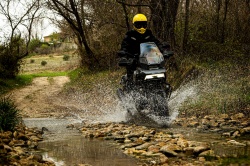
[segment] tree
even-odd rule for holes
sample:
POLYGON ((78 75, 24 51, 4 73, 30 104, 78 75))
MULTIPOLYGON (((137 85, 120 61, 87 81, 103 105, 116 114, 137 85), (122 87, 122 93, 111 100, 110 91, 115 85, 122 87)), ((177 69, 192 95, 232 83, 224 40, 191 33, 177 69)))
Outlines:
POLYGON ((3 1, 0 1, 0 15, 5 18, 4 27, 5 25, 5 31, 3 32, 5 37, 1 46, 0 59, 0 74, 2 78, 15 77, 19 70, 20 63, 21 59, 28 55, 29 51, 28 47, 31 39, 32 28, 34 20, 40 16, 39 10, 40 4, 40 0, 31 0, 27 1, 17 0, 7 0, 3 1))
POLYGON ((125 9, 126 6, 133 7, 137 7, 138 12, 143 12, 148 13, 148 12, 145 8, 149 9, 149 14, 151 16, 149 20, 152 24, 153 25, 151 28, 154 32, 158 38, 159 38, 163 41, 167 41, 171 43, 172 47, 176 46, 175 45, 175 32, 174 32, 177 13, 178 8, 179 4, 179 0, 168 0, 170 1, 162 0, 156 0, 142 1, 138 1, 135 3, 130 2, 130 3, 125 0, 117 0, 118 3, 122 4, 122 5, 124 9, 124 14, 127 21, 128 19, 128 13, 125 9), (144 9, 141 8, 144 7, 144 9))
POLYGON ((182 49, 182 55, 186 50, 186 48, 188 40, 188 37, 189 33, 188 35, 189 28, 189 24, 188 26, 189 22, 189 14, 190 0, 186 0, 185 9, 185 18, 184 23, 185 21, 184 26, 184 32, 183 36, 182 49))
POLYGON ((88 15, 87 11, 92 12, 88 8, 88 4, 83 0, 66 0, 62 1, 58 0, 48 0, 47 3, 49 8, 57 12, 57 14, 64 18, 65 19, 75 35, 77 39, 77 42, 79 53, 81 57, 81 64, 83 65, 87 65, 88 69, 92 69, 99 66, 99 62, 98 60, 91 49, 87 40, 87 31, 86 33, 87 27, 87 15, 88 15))

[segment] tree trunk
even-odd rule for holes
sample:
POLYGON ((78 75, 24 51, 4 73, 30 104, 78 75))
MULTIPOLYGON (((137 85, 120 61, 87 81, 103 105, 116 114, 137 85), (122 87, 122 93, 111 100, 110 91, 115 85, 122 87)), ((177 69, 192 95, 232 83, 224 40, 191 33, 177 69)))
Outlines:
POLYGON ((77 41, 79 53, 81 57, 81 65, 87 65, 88 69, 92 69, 100 66, 99 62, 90 48, 88 43, 87 40, 85 32, 87 32, 86 30, 84 12, 84 1, 81 1, 80 7, 75 0, 69 0, 69 4, 66 2, 64 3, 58 0, 50 0, 52 1, 48 1, 49 6, 54 10, 58 12, 67 22, 73 31, 76 37, 77 37, 77 41))
POLYGON ((224 13, 222 25, 222 29, 220 43, 224 43, 225 41, 225 24, 227 16, 228 8, 229 0, 225 0, 224 13))
POLYGON ((220 20, 220 13, 221 5, 222 1, 220 0, 216 0, 216 21, 215 19, 216 23, 215 37, 218 38, 219 34, 220 20))
POLYGON ((151 0, 150 3, 151 8, 150 6, 152 16, 153 28, 152 28, 157 37, 165 41, 169 42, 172 47, 174 48, 175 46, 175 35, 174 31, 176 18, 179 2, 179 0, 167 0, 169 1, 164 0, 160 0, 156 1, 157 0, 151 0))
POLYGON ((187 43, 188 43, 188 39, 189 31, 188 33, 189 29, 189 11, 190 1, 188 0, 186 0, 185 9, 185 13, 184 28, 183 40, 182 45, 182 53, 183 55, 186 51, 187 43))

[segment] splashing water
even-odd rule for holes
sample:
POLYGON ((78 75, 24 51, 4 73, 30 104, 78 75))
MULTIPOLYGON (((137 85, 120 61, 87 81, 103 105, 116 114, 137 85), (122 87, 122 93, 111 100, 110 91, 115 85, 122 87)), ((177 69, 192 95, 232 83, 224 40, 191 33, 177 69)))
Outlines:
POLYGON ((198 97, 197 92, 198 94, 197 86, 192 82, 189 83, 181 86, 177 90, 173 92, 168 104, 169 106, 169 111, 170 115, 169 117, 159 116, 151 114, 148 114, 149 110, 145 109, 140 111, 143 115, 147 115, 147 117, 138 116, 138 111, 137 111, 134 99, 136 98, 140 98, 141 97, 136 94, 129 95, 125 97, 124 97, 123 101, 121 101, 117 100, 117 105, 115 109, 113 109, 113 112, 105 115, 102 119, 105 120, 118 122, 121 121, 128 121, 127 113, 129 110, 130 117, 134 118, 137 122, 140 121, 151 121, 151 120, 161 126, 165 126, 171 124, 172 121, 175 120, 179 113, 179 109, 185 101, 191 98, 192 98, 192 102, 199 98, 198 97))
POLYGON ((183 103, 189 99, 192 99, 193 102, 197 100, 199 98, 198 91, 198 85, 193 83, 194 82, 189 82, 191 83, 188 83, 179 87, 178 89, 173 92, 169 101, 169 107, 172 113, 172 117, 170 118, 175 119, 177 115, 178 117, 178 112, 180 107, 181 107, 183 103))
MULTIPOLYGON (((148 117, 143 119, 143 116, 138 117, 137 115, 138 113, 134 99, 144 98, 135 94, 129 95, 124 98, 123 101, 120 101, 112 89, 112 87, 108 87, 104 85, 98 84, 95 92, 89 93, 84 93, 80 91, 76 91, 66 96, 66 99, 61 100, 60 104, 67 109, 64 111, 72 117, 73 116, 80 121, 87 121, 93 123, 102 122, 100 123, 111 122, 125 122, 129 120, 128 113, 129 109, 129 116, 133 116, 135 120, 153 121, 156 122, 160 125, 169 125, 177 117, 179 113, 179 109, 186 100, 191 99, 197 99, 198 97, 197 92, 198 94, 197 86, 194 82, 190 82, 187 84, 183 85, 172 93, 171 97, 168 102, 170 117, 165 117, 149 114, 148 117)), ((140 112, 147 114, 149 110, 144 109, 140 112)))

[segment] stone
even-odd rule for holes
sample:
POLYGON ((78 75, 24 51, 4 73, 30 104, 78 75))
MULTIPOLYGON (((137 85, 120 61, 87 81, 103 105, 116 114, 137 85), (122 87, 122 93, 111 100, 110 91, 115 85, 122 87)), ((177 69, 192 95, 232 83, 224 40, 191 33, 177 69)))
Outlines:
POLYGON ((210 120, 209 126, 210 125, 212 127, 218 127, 219 125, 219 123, 214 120, 210 120))
POLYGON ((205 162, 207 160, 203 157, 199 157, 198 160, 202 162, 205 162))
POLYGON ((188 142, 186 142, 188 141, 182 138, 179 138, 177 142, 177 145, 181 147, 181 148, 185 148, 189 146, 188 142))
POLYGON ((196 146, 198 147, 194 147, 194 153, 196 154, 200 154, 200 153, 210 149, 209 147, 205 146, 196 146))
POLYGON ((16 153, 16 154, 20 155, 24 155, 25 153, 23 149, 19 146, 18 147, 14 147, 13 149, 16 153))
POLYGON ((209 120, 216 118, 213 116, 215 115, 207 115, 203 118, 209 120))
POLYGON ((226 137, 230 137, 231 136, 231 132, 226 132, 221 134, 223 135, 221 136, 226 137))
POLYGON ((179 152, 182 151, 181 147, 177 146, 179 145, 173 144, 169 144, 167 145, 166 145, 160 148, 160 152, 161 152, 167 155, 168 156, 178 156, 178 153, 175 152, 179 152))
POLYGON ((213 150, 208 150, 206 151, 205 151, 199 154, 199 157, 203 157, 207 156, 216 157, 216 156, 213 150))
POLYGON ((42 139, 37 137, 38 136, 31 136, 30 139, 32 141, 42 141, 42 139))
POLYGON ((243 113, 239 113, 237 114, 236 114, 232 116, 231 117, 232 120, 237 120, 241 119, 245 117, 243 113))
POLYGON ((17 139, 20 139, 25 141, 29 140, 29 137, 23 134, 24 133, 19 133, 19 136, 18 134, 17 139))
POLYGON ((191 122, 186 126, 189 127, 195 127, 199 126, 199 122, 193 121, 195 122, 191 122))
POLYGON ((141 150, 148 149, 148 147, 152 144, 150 143, 145 143, 141 145, 135 147, 136 150, 141 150))
POLYGON ((210 120, 204 118, 204 119, 201 120, 201 124, 204 125, 208 125, 210 121, 210 120))
POLYGON ((44 161, 43 160, 43 159, 42 155, 38 154, 34 154, 32 158, 37 161, 40 162, 44 161))
POLYGON ((226 142, 229 144, 230 144, 238 146, 246 146, 246 144, 238 142, 234 140, 230 140, 226 142))
POLYGON ((168 157, 163 154, 161 154, 160 157, 160 164, 163 164, 168 162, 168 157))
POLYGON ((133 143, 129 143, 121 146, 121 149, 123 149, 135 147, 141 145, 140 143, 136 143, 132 142, 133 143))
POLYGON ((232 134, 233 139, 234 138, 239 137, 240 136, 240 132, 238 130, 236 131, 232 134))
POLYGON ((250 127, 246 127, 242 129, 240 131, 241 134, 250 134, 250 127))
POLYGON ((133 153, 135 150, 135 148, 130 148, 126 149, 123 153, 128 154, 133 154, 133 153))
POLYGON ((249 121, 245 121, 241 123, 241 126, 246 127, 248 127, 250 124, 250 122, 249 121))
POLYGON ((4 144, 3 147, 7 152, 13 151, 11 150, 13 149, 9 146, 4 144))
POLYGON ((194 147, 189 147, 182 149, 184 150, 186 155, 190 155, 190 156, 194 154, 194 147))
POLYGON ((160 150, 160 146, 154 145, 152 145, 148 147, 148 151, 154 153, 158 153, 160 150))

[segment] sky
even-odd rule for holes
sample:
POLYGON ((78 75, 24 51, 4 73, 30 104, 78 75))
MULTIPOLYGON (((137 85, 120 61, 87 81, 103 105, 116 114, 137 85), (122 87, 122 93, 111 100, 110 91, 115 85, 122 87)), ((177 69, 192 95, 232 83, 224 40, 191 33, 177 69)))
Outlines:
MULTIPOLYGON (((53 24, 51 22, 48 18, 44 18, 43 20, 39 22, 35 25, 33 23, 32 35, 37 34, 39 38, 39 39, 43 40, 43 37, 51 34, 54 32, 59 32, 59 29, 53 24)), ((11 31, 10 23, 8 22, 6 18, 1 11, 2 11, 0 7, 0 42, 1 42, 5 41, 7 36, 9 36, 9 35, 11 31)), ((26 11, 22 9, 24 9, 24 5, 26 5, 26 3, 22 3, 24 4, 15 5, 17 4, 11 4, 10 7, 10 11, 9 9, 12 18, 16 18, 14 17, 20 18, 26 11)), ((21 34, 27 34, 27 30, 26 29, 23 25, 19 24, 18 29, 19 30, 15 32, 21 32, 21 34)), ((44 9, 41 10, 47 17, 48 13, 48 12, 43 10, 46 10, 44 9)), ((0 3, 4 5, 5 7, 6 3, 5 1, 1 1, 0 3)))

